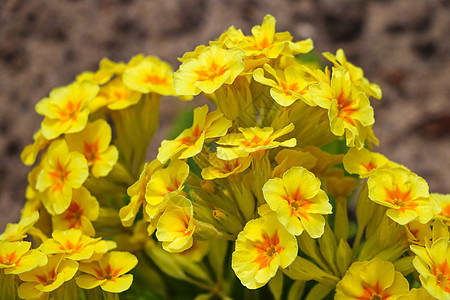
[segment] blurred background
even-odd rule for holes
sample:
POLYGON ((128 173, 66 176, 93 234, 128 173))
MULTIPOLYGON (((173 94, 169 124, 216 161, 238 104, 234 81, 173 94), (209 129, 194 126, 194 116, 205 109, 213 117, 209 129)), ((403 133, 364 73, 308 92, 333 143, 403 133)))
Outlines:
MULTIPOLYGON (((39 128, 42 118, 34 112, 35 103, 48 95, 52 88, 70 83, 76 75, 86 70, 96 70, 101 59, 107 57, 115 61, 127 61, 135 54, 155 55, 171 63, 175 70, 179 64, 176 58, 217 37, 231 25, 249 34, 252 26, 259 25, 266 14, 272 14, 277 20, 277 31, 290 31, 296 41, 310 37, 314 41, 316 52, 328 51, 334 53, 339 48, 343 48, 349 60, 363 69, 367 78, 381 86, 383 93, 382 101, 372 101, 375 111, 374 133, 380 140, 380 147, 375 149, 394 161, 404 164, 428 181, 431 192, 450 193, 450 1, 446 0, 237 0, 50 0, 42 1, 0 0, 0 232, 8 222, 17 222, 23 202, 29 169, 21 164, 20 155, 23 148, 32 142, 32 135, 39 128)), ((157 147, 167 132, 172 120, 181 107, 198 105, 198 101, 183 103, 176 99, 164 99, 161 105, 160 129, 152 144, 149 160, 155 156, 157 147)))

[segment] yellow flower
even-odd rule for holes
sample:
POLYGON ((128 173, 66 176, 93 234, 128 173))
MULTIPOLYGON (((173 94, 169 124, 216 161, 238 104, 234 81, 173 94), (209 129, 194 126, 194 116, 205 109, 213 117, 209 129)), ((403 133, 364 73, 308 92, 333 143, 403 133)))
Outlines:
POLYGON ((219 137, 225 135, 232 124, 229 120, 225 119, 219 111, 208 113, 208 109, 207 105, 194 109, 194 118, 192 127, 184 130, 178 137, 173 140, 164 140, 161 144, 161 146, 158 150, 158 154, 157 158, 160 162, 164 163, 172 157, 180 153, 178 159, 184 159, 195 156, 201 151, 206 140, 219 137))
POLYGON ((212 165, 203 169, 202 170, 202 177, 207 180, 212 180, 218 178, 225 178, 231 175, 237 174, 242 172, 246 170, 250 165, 252 160, 251 157, 237 158, 233 160, 222 160, 217 157, 216 153, 211 153, 209 157, 209 161, 212 165))
POLYGON ((42 194, 42 202, 49 213, 53 215, 63 213, 69 206, 71 201, 73 188, 79 188, 84 182, 88 176, 88 168, 86 159, 81 153, 73 152, 69 152, 66 142, 63 140, 59 140, 52 143, 49 148, 37 180, 36 187, 42 194))
POLYGON ((138 262, 137 258, 130 253, 126 252, 113 251, 104 255, 99 261, 88 263, 80 263, 79 270, 82 272, 88 274, 83 274, 76 277, 76 282, 78 286, 84 289, 91 289, 100 286, 105 291, 115 293, 119 293, 125 291, 131 286, 133 279, 133 274, 125 274, 135 267, 138 262))
POLYGON ((56 230, 80 229, 84 233, 90 236, 95 236, 95 230, 91 222, 96 220, 99 215, 99 204, 95 197, 92 196, 86 188, 82 186, 78 189, 73 189, 72 199, 68 209, 61 214, 52 216, 53 229, 56 230))
POLYGON ((100 119, 88 124, 87 124, 84 130, 78 133, 66 135, 65 138, 68 146, 71 151, 75 151, 83 154, 85 157, 94 177, 101 177, 105 176, 110 172, 117 161, 119 156, 118 150, 114 145, 110 145, 112 136, 111 128, 105 120, 100 119))
POLYGON ((130 203, 119 210, 119 216, 123 225, 128 227, 132 225, 139 210, 142 205, 146 203, 145 197, 147 185, 153 173, 157 170, 163 166, 159 161, 155 159, 150 163, 146 163, 143 170, 140 175, 138 181, 128 188, 127 191, 128 196, 130 196, 130 203))
POLYGON ((41 129, 40 129, 33 135, 34 143, 25 147, 21 154, 21 159, 24 164, 28 166, 30 166, 34 164, 38 155, 41 150, 48 146, 51 142, 51 140, 46 139, 42 134, 41 129))
POLYGON ((274 129, 270 127, 260 128, 256 127, 246 128, 239 127, 240 133, 231 133, 221 138, 216 144, 222 145, 217 148, 217 157, 224 160, 232 160, 241 157, 246 157, 253 153, 264 153, 265 150, 272 149, 280 146, 287 147, 294 147, 296 144, 296 139, 294 138, 280 142, 274 140, 289 133, 294 129, 294 125, 292 123, 287 126, 274 132, 274 129))
POLYGON ((85 126, 88 120, 89 112, 88 106, 90 101, 97 95, 99 88, 97 85, 85 81, 81 83, 73 83, 65 87, 54 88, 50 93, 50 97, 42 99, 36 106, 36 111, 45 117, 41 125, 42 135, 47 139, 53 139, 64 133, 73 133, 81 131, 85 126))
POLYGON ((101 87, 100 91, 96 97, 89 103, 89 108, 91 112, 95 112, 101 108, 106 107, 110 110, 121 110, 138 103, 142 96, 141 93, 134 91, 130 89, 125 85, 120 77, 116 77, 116 78, 109 82, 105 85, 101 87))
POLYGON ((431 236, 432 238, 432 231, 430 225, 431 224, 420 224, 422 223, 415 221, 413 221, 405 225, 405 227, 406 235, 410 243, 411 243, 423 246, 427 242, 431 236))
POLYGON ((193 217, 193 205, 188 199, 181 195, 177 195, 170 198, 167 206, 157 224, 157 229, 156 236, 161 243, 164 249, 169 252, 181 252, 191 247, 193 243, 193 235, 196 228, 196 222, 193 217))
POLYGON ((156 170, 152 175, 146 186, 145 197, 147 204, 145 209, 148 215, 152 218, 156 216, 156 214, 160 212, 165 204, 164 200, 169 198, 171 196, 181 193, 184 187, 184 183, 189 174, 189 165, 183 161, 177 160, 173 160, 167 168, 156 170))
POLYGON ((49 257, 46 265, 39 267, 25 273, 19 274, 20 279, 24 282, 18 287, 18 296, 24 299, 40 299, 43 295, 44 299, 48 298, 43 294, 53 291, 69 280, 73 278, 78 268, 78 263, 75 261, 63 259, 63 255, 55 255, 49 257))
POLYGON ((321 82, 310 87, 311 97, 312 101, 319 106, 328 110, 330 122, 331 132, 337 136, 343 136, 345 132, 347 146, 352 147, 362 148, 366 139, 371 133, 371 126, 374 122, 373 109, 370 105, 369 100, 364 92, 351 84, 350 76, 349 72, 341 68, 334 68, 332 75, 331 84, 321 82))
POLYGON ((48 255, 55 254, 65 254, 65 258, 77 261, 88 260, 95 254, 103 254, 107 252, 108 248, 107 241, 102 241, 100 237, 95 239, 83 234, 79 229, 70 229, 65 231, 55 230, 52 234, 53 239, 49 239, 43 242, 39 248, 43 252, 48 255))
POLYGON ((409 290, 409 284, 406 278, 399 272, 395 270, 392 263, 376 258, 369 261, 353 263, 347 271, 342 279, 337 285, 335 299, 338 300, 348 300, 352 299, 359 300, 371 300, 378 299, 380 300, 395 299, 399 296, 408 292, 409 290))
POLYGON ((441 212, 435 217, 441 219, 448 225, 450 225, 450 194, 446 194, 432 193, 431 196, 439 205, 441 208, 441 212))
POLYGON ((393 167, 379 169, 370 176, 368 183, 369 198, 373 201, 389 208, 386 214, 393 220, 401 225, 404 225, 416 219, 423 225, 432 219, 437 209, 437 204, 429 198, 428 185, 424 179, 405 169, 393 167))
POLYGON ((325 192, 320 189, 321 182, 315 175, 304 168, 299 166, 290 169, 284 173, 282 179, 278 178, 269 179, 263 187, 264 198, 272 210, 277 212, 278 219, 286 228, 291 234, 300 235, 305 229, 311 237, 316 238, 320 237, 324 233, 325 220, 322 214, 332 214, 332 207, 325 192))
POLYGON ((232 255, 232 267, 238 277, 243 285, 250 289, 256 289, 265 285, 276 273, 279 267, 286 268, 292 263, 297 256, 298 250, 297 242, 294 236, 289 233, 278 221, 274 213, 269 213, 257 219, 250 220, 239 234, 236 241, 235 250, 232 255))
POLYGON ((119 77, 123 75, 127 68, 132 68, 138 65, 145 58, 143 54, 138 54, 131 58, 129 62, 126 64, 123 62, 114 62, 108 59, 109 58, 104 58, 100 61, 99 65, 99 69, 94 75, 92 79, 95 83, 100 84, 104 84, 108 82, 112 77, 116 75, 119 77))
POLYGON ((167 63, 154 56, 148 56, 136 66, 126 70, 123 77, 123 81, 127 87, 128 87, 132 90, 144 93, 148 93, 153 92, 162 95, 174 95, 175 93, 173 87, 173 71, 171 66, 167 63))
POLYGON ((308 90, 309 83, 304 78, 302 69, 297 66, 290 66, 283 70, 275 70, 269 64, 264 64, 263 68, 256 69, 253 73, 254 80, 260 83, 271 87, 270 94, 275 101, 280 105, 286 107, 292 105, 296 100, 300 99, 309 105, 313 105, 305 96, 309 95, 309 88, 308 90), (264 76, 264 70, 268 72, 277 81, 275 81, 264 76))
POLYGON ((421 288, 417 289, 413 289, 407 293, 398 297, 397 300, 436 300, 436 298, 435 298, 428 293, 422 286, 421 288))
POLYGON ((352 174, 358 174, 362 178, 366 178, 370 176, 374 171, 376 169, 382 166, 396 166, 400 167, 400 165, 392 162, 387 159, 384 155, 374 152, 369 151, 365 148, 357 149, 352 147, 343 158, 343 162, 345 170, 352 174))
POLYGON ((377 85, 369 82, 363 75, 363 70, 347 61, 344 51, 342 49, 338 49, 335 56, 328 52, 323 53, 324 57, 334 64, 335 67, 339 67, 348 70, 349 72, 352 83, 359 85, 365 92, 369 96, 371 96, 377 99, 381 99, 382 93, 380 87, 377 85))
POLYGON ((450 299, 450 256, 449 239, 444 237, 437 239, 431 246, 422 247, 414 245, 409 246, 416 255, 413 261, 413 265, 420 275, 419 277, 423 287, 434 297, 438 299, 450 299))
POLYGON ((209 94, 214 92, 224 84, 232 84, 235 79, 244 69, 244 64, 242 60, 243 55, 243 51, 239 49, 226 50, 217 46, 210 46, 203 50, 197 58, 193 58, 186 60, 174 74, 174 89, 178 95, 198 95, 201 91, 209 94))
POLYGON ((47 256, 38 250, 32 249, 30 251, 31 244, 30 242, 24 241, 11 242, 5 241, 0 241, 0 271, 3 270, 5 274, 20 274, 31 270, 38 266, 46 265, 47 261, 47 256))
POLYGON ((27 231, 38 221, 39 217, 39 212, 35 211, 30 214, 30 215, 22 217, 18 223, 11 223, 7 224, 5 231, 0 236, 0 241, 18 241, 22 240, 27 237, 27 231))

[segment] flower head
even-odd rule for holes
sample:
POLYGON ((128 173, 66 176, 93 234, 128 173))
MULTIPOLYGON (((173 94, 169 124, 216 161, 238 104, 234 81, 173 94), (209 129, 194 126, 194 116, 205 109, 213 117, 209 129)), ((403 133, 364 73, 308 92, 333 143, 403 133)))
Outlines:
POLYGON ((53 139, 64 133, 73 133, 81 131, 85 126, 87 122, 89 114, 88 104, 92 101, 99 91, 99 87, 92 83, 86 81, 81 83, 76 82, 68 86, 56 88, 51 91, 49 98, 45 98, 36 105, 36 111, 45 117, 41 126, 42 135, 47 139, 53 139))
POLYGON ((332 207, 325 192, 320 189, 321 182, 315 175, 304 168, 299 166, 290 169, 284 173, 282 178, 277 178, 269 179, 263 188, 264 198, 272 210, 277 212, 278 219, 286 228, 291 234, 300 235, 305 229, 311 237, 316 238, 320 237, 324 233, 325 220, 322 214, 330 214, 332 211, 332 207))
POLYGON ((448 225, 450 225, 450 194, 446 194, 432 193, 431 198, 435 200, 439 205, 441 208, 441 212, 435 217, 441 219, 448 225))
POLYGON ((161 146, 158 150, 158 154, 157 158, 160 162, 164 163, 172 157, 180 153, 178 159, 185 159, 197 155, 202 149, 204 144, 207 139, 216 138, 225 135, 232 124, 229 120, 225 119, 221 113, 217 111, 209 113, 207 105, 194 109, 194 118, 192 127, 184 130, 178 137, 173 140, 164 140, 161 144, 161 146))
POLYGON ((42 191, 42 201, 47 210, 51 214, 59 214, 65 211, 69 206, 71 201, 73 188, 79 188, 84 182, 88 176, 88 167, 86 159, 81 153, 75 152, 69 152, 66 142, 63 140, 59 140, 52 143, 48 149, 48 153, 43 162, 42 170, 39 174, 36 185, 37 190, 42 191))
POLYGON ((239 127, 239 131, 242 133, 230 133, 223 137, 216 143, 220 145, 217 149, 217 157, 224 160, 232 160, 241 157, 246 157, 251 154, 264 153, 265 150, 276 148, 280 146, 287 147, 294 147, 297 139, 293 138, 280 142, 274 140, 289 133, 294 129, 294 125, 292 123, 287 126, 277 131, 270 127, 260 128, 256 127, 246 128, 239 127))
POLYGON ((18 241, 22 240, 27 237, 27 231, 39 220, 39 214, 36 210, 28 215, 22 217, 19 223, 11 223, 7 224, 5 231, 0 235, 0 241, 18 241))
POLYGON ((328 110, 330 122, 331 131, 334 135, 339 136, 346 135, 346 140, 347 146, 352 147, 362 148, 366 139, 371 136, 371 126, 374 122, 373 109, 370 105, 369 100, 364 92, 351 84, 350 76, 349 72, 341 68, 334 68, 332 73, 331 84, 321 82, 310 87, 311 97, 312 101, 319 106, 328 110))
POLYGON ((198 57, 185 60, 178 70, 174 75, 174 88, 178 95, 198 95, 201 91, 209 94, 214 92, 224 84, 232 84, 235 79, 244 69, 244 64, 242 60, 243 55, 243 51, 239 49, 226 50, 218 46, 211 46, 203 49, 201 53, 198 57))
POLYGON ((91 289, 100 286, 105 291, 115 293, 119 293, 125 291, 131 286, 133 279, 133 274, 125 274, 135 267, 138 261, 136 257, 130 253, 126 252, 113 251, 104 255, 99 261, 88 263, 80 263, 79 270, 84 273, 76 278, 76 282, 78 286, 84 289, 91 289))
POLYGON ((428 185, 424 179, 409 171, 403 168, 392 167, 388 168, 383 168, 378 170, 371 175, 368 181, 369 198, 373 201, 384 206, 388 207, 387 214, 391 219, 400 224, 404 225, 416 219, 421 223, 424 224, 431 220, 438 209, 437 204, 429 198, 428 185))
POLYGON ((95 230, 91 222, 96 220, 99 215, 99 204, 95 197, 93 197, 85 187, 81 187, 78 189, 74 189, 71 202, 67 210, 66 210, 61 214, 52 216, 52 221, 53 229, 56 230, 78 229, 90 236, 95 236, 95 230))
POLYGON ((309 84, 302 75, 303 72, 301 68, 297 66, 290 66, 283 70, 276 70, 266 63, 262 68, 256 69, 253 73, 253 78, 260 83, 271 87, 270 94, 275 101, 280 105, 286 107, 291 105, 296 101, 300 99, 307 103, 309 105, 313 104, 304 96, 309 94, 309 90, 308 88, 309 84), (275 81, 264 76, 264 70, 268 72, 276 81, 275 81))
POLYGON ((409 290, 409 284, 406 278, 399 272, 395 270, 392 263, 376 258, 369 261, 353 263, 345 274, 341 281, 337 284, 335 299, 340 300, 348 300, 352 299, 359 300, 380 300, 395 299, 399 296, 408 292, 409 290))
POLYGON ((0 241, 0 270, 4 270, 4 274, 20 274, 31 270, 38 266, 46 265, 47 261, 47 256, 38 250, 32 249, 30 251, 31 243, 26 241, 20 241, 14 242, 0 241))
POLYGON ((142 96, 141 93, 132 90, 126 86, 123 82, 121 77, 117 77, 101 87, 100 91, 97 96, 93 99, 89 105, 90 112, 95 112, 100 109, 105 107, 113 111, 117 110, 121 110, 138 103, 142 96))
POLYGON ((78 262, 64 259, 62 254, 58 255, 55 255, 48 257, 48 263, 42 266, 18 275, 23 282, 18 289, 18 296, 24 299, 39 299, 44 293, 48 293, 55 290, 67 281, 73 278, 78 269, 78 262))
POLYGON ((100 119, 88 124, 87 124, 84 130, 78 133, 66 135, 65 139, 71 151, 76 151, 84 155, 94 177, 102 177, 107 175, 112 169, 115 163, 117 162, 119 154, 117 149, 114 145, 110 145, 112 136, 111 128, 105 120, 100 119))
POLYGON ((159 220, 157 224, 157 229, 156 236, 162 243, 163 248, 167 251, 172 252, 181 252, 189 248, 193 245, 193 235, 196 228, 196 223, 193 217, 193 206, 189 199, 177 194, 169 199, 169 203, 159 220))
POLYGON ((250 289, 256 289, 265 285, 276 273, 279 267, 286 268, 293 262, 298 252, 297 242, 294 236, 289 233, 278 221, 274 213, 269 213, 257 219, 250 220, 239 234, 236 241, 235 250, 232 255, 232 267, 238 277, 243 285, 250 289))
POLYGON ((438 299, 450 299, 450 250, 448 237, 441 237, 434 242, 431 246, 422 247, 414 245, 409 246, 416 255, 413 261, 413 265, 420 275, 419 277, 423 287, 434 297, 438 299))
POLYGON ((252 160, 251 157, 237 158, 233 160, 222 160, 217 157, 216 153, 212 153, 209 157, 209 161, 212 165, 203 169, 202 170, 202 177, 207 180, 212 180, 218 178, 225 178, 232 175, 240 173, 246 170, 250 165, 252 160))

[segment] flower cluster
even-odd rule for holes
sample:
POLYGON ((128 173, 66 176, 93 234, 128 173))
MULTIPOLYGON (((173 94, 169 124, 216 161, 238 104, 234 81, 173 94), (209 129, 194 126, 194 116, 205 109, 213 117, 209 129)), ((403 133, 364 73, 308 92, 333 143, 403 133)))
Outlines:
POLYGON ((245 286, 247 295, 268 289, 276 299, 322 299, 332 294, 338 299, 450 299, 449 239, 450 195, 430 194, 426 181, 406 168, 373 151, 378 142, 373 131, 374 115, 370 100, 382 98, 380 87, 365 78, 361 69, 347 61, 343 50, 322 54, 332 65, 323 69, 317 60, 305 60, 313 48, 311 39, 295 42, 289 32, 275 32, 275 18, 267 14, 260 26, 254 26, 249 36, 232 26, 217 39, 183 55, 179 69, 173 73, 169 65, 155 57, 136 56, 127 63, 102 60, 98 71, 82 73, 71 85, 55 89, 35 107, 44 118, 41 127, 34 137, 35 142, 22 152, 23 163, 35 166, 29 174, 28 198, 19 224, 9 224, 0 238, 1 297, 18 296, 25 299, 63 298, 75 293, 98 297, 93 291, 103 290, 106 298, 124 291, 141 298, 176 297, 179 280, 190 284, 197 299, 218 299, 241 298, 245 286), (147 147, 157 127, 160 96, 175 96, 187 101, 200 94, 208 98, 217 109, 212 111, 207 105, 193 109, 193 122, 173 139, 162 141, 155 160, 145 163, 147 147), (137 265, 134 284, 141 287, 133 289, 133 275, 127 273, 137 265), (25 239, 28 234, 36 244, 36 249, 25 239))

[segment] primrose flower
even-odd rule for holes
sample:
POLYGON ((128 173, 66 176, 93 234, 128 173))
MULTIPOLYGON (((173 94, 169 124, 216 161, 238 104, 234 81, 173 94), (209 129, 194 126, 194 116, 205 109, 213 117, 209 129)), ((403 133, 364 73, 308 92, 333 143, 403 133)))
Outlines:
POLYGON ((224 84, 232 84, 235 79, 244 69, 244 65, 242 58, 244 54, 242 50, 238 49, 227 50, 217 46, 212 46, 204 48, 200 55, 196 58, 187 59, 174 74, 174 89, 178 95, 196 95, 202 92, 209 94, 214 92, 224 84))
POLYGON ((449 241, 448 237, 441 237, 434 242, 431 246, 422 247, 414 245, 409 246, 416 255, 413 261, 413 265, 420 275, 419 277, 423 287, 434 297, 438 299, 450 299, 450 254, 449 241))
POLYGON ((105 291, 113 293, 119 293, 125 291, 131 286, 133 279, 133 274, 125 274, 135 267, 137 265, 138 261, 136 257, 130 253, 126 252, 113 251, 104 255, 99 261, 88 263, 80 263, 79 270, 85 274, 80 275, 76 278, 76 282, 79 287, 85 289, 91 289, 100 286, 105 291))
POLYGON ((388 261, 384 261, 378 258, 375 258, 370 261, 358 262, 353 263, 347 271, 342 279, 337 285, 336 290, 335 300, 348 300, 352 299, 359 300, 372 300, 376 299, 380 300, 395 299, 399 296, 409 292, 409 284, 406 278, 399 272, 394 270, 394 265, 388 261))
POLYGON ((277 164, 273 171, 273 177, 281 177, 289 169, 295 166, 300 166, 304 167, 310 171, 316 164, 318 160, 315 156, 310 153, 306 151, 302 151, 297 149, 283 149, 275 156, 275 160, 277 164))
POLYGON ((281 54, 288 55, 290 56, 302 53, 307 53, 313 49, 313 44, 311 39, 293 43, 291 34, 288 32, 284 32, 276 33, 276 21, 274 17, 266 14, 261 25, 257 25, 252 28, 252 36, 244 36, 241 30, 236 30, 233 26, 228 30, 223 38, 225 43, 228 48, 240 48, 244 50, 246 55, 246 65, 261 65, 269 59, 275 59, 281 54), (265 60, 261 58, 267 58, 265 60), (259 64, 258 62, 264 62, 259 64))
POLYGON ((323 82, 310 86, 311 98, 314 103, 323 108, 328 110, 330 122, 331 132, 337 136, 343 136, 345 132, 347 146, 352 147, 356 147, 360 150, 364 145, 365 140, 370 134, 371 126, 374 122, 373 109, 370 105, 369 100, 364 92, 351 84, 350 76, 349 72, 341 68, 334 68, 331 80, 331 85, 323 82))
POLYGON ((196 228, 196 223, 193 217, 193 205, 188 199, 181 195, 177 195, 170 198, 168 205, 157 223, 157 229, 156 236, 161 243, 164 249, 169 252, 181 252, 190 248, 193 244, 193 235, 196 228))
POLYGON ((87 124, 84 130, 78 133, 66 135, 65 139, 70 150, 72 151, 76 151, 84 155, 94 177, 101 177, 105 176, 110 172, 117 161, 119 156, 117 148, 110 144, 112 136, 111 128, 105 120, 100 119, 88 124, 87 124))
POLYGON ((201 151, 206 140, 223 136, 232 125, 231 121, 225 119, 221 113, 217 111, 209 113, 207 105, 194 109, 194 118, 192 127, 184 130, 178 137, 173 140, 164 140, 161 144, 161 146, 158 150, 158 154, 157 158, 161 163, 165 163, 167 160, 181 152, 179 159, 184 159, 195 156, 201 151))
POLYGON ((140 175, 138 181, 128 188, 127 191, 128 196, 130 196, 130 203, 127 205, 122 207, 119 212, 119 216, 123 225, 128 227, 132 225, 139 210, 142 205, 146 203, 145 195, 147 185, 153 173, 157 170, 163 166, 159 161, 155 159, 150 163, 146 163, 143 170, 140 175))
POLYGON ((138 65, 146 57, 142 54, 138 54, 133 56, 127 64, 123 62, 114 62, 107 58, 103 58, 100 62, 98 71, 93 75, 92 81, 96 82, 97 84, 102 85, 108 82, 114 76, 122 77, 127 68, 132 68, 138 65))
POLYGON ((269 179, 263 187, 263 194, 266 201, 272 210, 276 212, 278 219, 292 235, 299 235, 305 230, 311 237, 316 238, 320 237, 324 233, 325 220, 322 214, 332 214, 332 207, 325 192, 320 189, 321 182, 315 175, 304 168, 299 166, 290 169, 284 173, 282 178, 277 178, 269 179))
POLYGON ((436 212, 439 211, 437 204, 429 198, 428 185, 424 179, 413 173, 403 168, 392 167, 379 169, 370 176, 368 183, 369 198, 373 201, 384 206, 388 207, 387 214, 390 218, 401 225, 404 225, 416 219, 421 223, 424 224, 431 220, 436 212))
POLYGON ((63 140, 59 140, 52 143, 49 147, 47 154, 43 163, 42 169, 37 178, 36 188, 42 193, 42 202, 50 214, 59 214, 65 211, 69 206, 71 201, 73 188, 79 188, 84 182, 88 176, 88 167, 86 159, 81 153, 75 152, 69 152, 66 142, 63 140))
POLYGON ((450 194, 446 194, 432 193, 431 198, 435 200, 439 205, 441 208, 441 212, 436 217, 436 218, 441 219, 448 225, 450 224, 450 194))
POLYGON ((278 221, 274 213, 269 213, 259 218, 251 220, 246 224, 243 230, 238 235, 235 246, 235 250, 232 255, 232 267, 238 277, 243 285, 250 289, 256 289, 265 285, 277 272, 279 267, 286 268, 292 263, 297 256, 298 250, 297 242, 294 236, 289 233, 278 221))
POLYGON ((95 236, 95 230, 91 222, 96 220, 99 215, 99 204, 95 197, 93 197, 87 189, 83 186, 78 189, 73 189, 72 199, 68 209, 61 214, 52 216, 52 221, 53 229, 57 230, 80 229, 84 233, 90 236, 95 236))
POLYGON ((86 81, 81 83, 74 83, 68 86, 56 88, 51 91, 49 98, 45 98, 36 105, 36 111, 45 117, 41 125, 42 135, 49 140, 53 139, 64 133, 73 133, 81 131, 85 126, 88 120, 89 112, 88 106, 90 101, 92 101, 99 91, 99 87, 92 83, 86 81))
POLYGON ((275 101, 280 105, 286 107, 291 105, 300 98, 306 103, 311 106, 314 105, 304 96, 309 94, 309 90, 308 88, 309 84, 302 75, 303 72, 301 68, 296 66, 290 66, 283 70, 274 70, 269 64, 264 64, 263 68, 256 69, 253 73, 253 78, 260 83, 271 87, 270 94, 275 101), (264 76, 264 70, 268 72, 277 81, 275 81, 264 76))
POLYGON ((100 91, 97 96, 93 99, 89 105, 90 112, 95 112, 101 108, 106 107, 110 110, 121 110, 138 103, 142 96, 141 93, 134 91, 130 89, 125 85, 120 77, 116 77, 116 78, 109 82, 105 85, 101 87, 100 91))
POLYGON ((4 274, 20 274, 31 270, 38 266, 46 265, 47 261, 47 256, 40 251, 35 249, 30 249, 32 243, 25 241, 15 241, 17 242, 0 241, 0 270, 4 270, 4 274))
POLYGON ((217 148, 217 157, 224 160, 232 160, 241 157, 246 157, 251 154, 264 153, 265 150, 272 149, 280 146, 287 147, 294 147, 296 144, 296 139, 294 138, 289 139, 282 142, 274 141, 278 138, 289 133, 294 129, 294 125, 292 123, 281 129, 276 131, 271 127, 260 128, 256 127, 246 128, 239 127, 240 133, 231 133, 221 138, 216 144, 222 145, 217 148))
POLYGON ((352 83, 358 85, 365 91, 368 96, 371 96, 377 99, 381 99, 382 93, 380 87, 376 84, 370 83, 363 75, 363 70, 359 67, 358 67, 347 61, 344 51, 342 49, 338 49, 335 56, 328 52, 323 53, 324 57, 334 64, 335 67, 339 67, 345 69, 349 72, 352 83))
POLYGON ((38 267, 30 271, 18 275, 23 282, 18 289, 18 295, 23 299, 47 299, 48 294, 44 294, 55 290, 66 282, 73 278, 78 269, 78 262, 70 260, 65 260, 62 255, 55 255, 48 257, 48 262, 44 266, 38 267))
POLYGON ((39 220, 39 214, 36 210, 29 215, 22 217, 19 223, 11 223, 7 224, 5 231, 0 236, 0 241, 20 241, 27 237, 27 231, 39 220))
POLYGON ((171 162, 167 168, 163 168, 155 171, 152 175, 146 186, 145 197, 147 204, 145 209, 148 215, 152 218, 156 216, 163 208, 166 204, 164 200, 174 195, 181 193, 184 187, 184 183, 189 174, 189 165, 183 161, 177 160, 171 162))
POLYGON ((237 158, 233 160, 225 160, 219 159, 215 153, 211 153, 209 157, 209 161, 212 165, 203 169, 202 170, 202 177, 207 180, 212 180, 218 178, 225 178, 232 175, 240 173, 246 170, 250 165, 252 160, 251 157, 237 158))
POLYGON ((123 81, 127 87, 128 87, 132 90, 147 94, 146 93, 153 92, 162 95, 174 95, 175 93, 173 87, 173 71, 171 66, 167 63, 154 56, 148 56, 136 66, 132 68, 128 68, 125 72, 123 77, 123 81))
POLYGON ((350 148, 346 155, 344 156, 343 161, 344 166, 345 170, 352 174, 358 174, 362 178, 366 178, 370 176, 373 172, 372 171, 383 165, 394 165, 384 155, 370 151, 365 148, 358 149, 354 148, 350 148))
POLYGON ((55 254, 65 254, 65 258, 77 261, 87 260, 91 258, 95 253, 99 253, 103 254, 107 252, 108 248, 107 241, 102 241, 100 237, 95 239, 83 234, 79 229, 70 229, 65 231, 55 230, 52 234, 52 238, 43 242, 39 248, 43 252, 48 255, 55 254))

